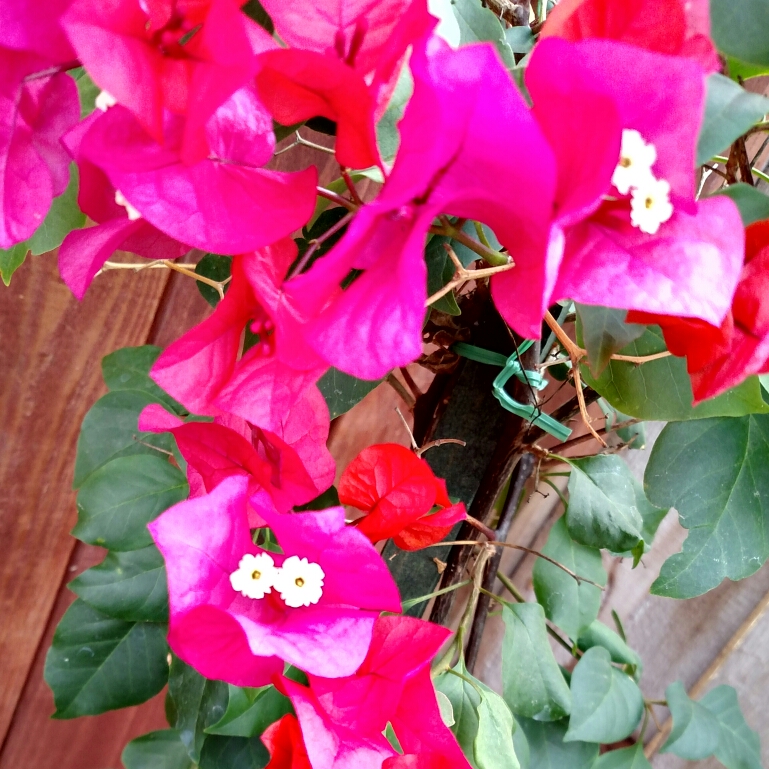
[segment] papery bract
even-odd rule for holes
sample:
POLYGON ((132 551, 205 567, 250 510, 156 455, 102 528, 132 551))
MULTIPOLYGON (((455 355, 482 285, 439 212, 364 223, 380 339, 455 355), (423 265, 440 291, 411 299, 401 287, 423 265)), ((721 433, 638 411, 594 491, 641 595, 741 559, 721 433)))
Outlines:
MULTIPOLYGON (((720 323, 731 302, 742 261, 742 243, 734 235, 741 227, 737 208, 728 200, 695 201, 695 150, 704 102, 704 76, 700 66, 683 58, 665 56, 611 41, 591 40, 574 43, 549 38, 536 46, 525 78, 534 103, 534 111, 558 158, 558 198, 546 270, 552 283, 549 301, 570 298, 584 303, 689 316, 720 323), (650 236, 631 224, 631 203, 612 187, 612 173, 618 162, 621 131, 635 131, 656 150, 653 175, 669 184, 674 214, 650 236), (581 159, 587 146, 592 156, 588 174, 581 159)), ((523 320, 519 294, 529 289, 516 269, 492 278, 493 298, 504 317, 515 329, 522 330, 523 320)))
MULTIPOLYGON (((284 513, 313 499, 332 482, 334 476, 323 478, 328 484, 323 488, 318 488, 295 450, 275 434, 257 427, 253 428, 244 420, 233 415, 218 416, 214 422, 184 422, 165 411, 161 406, 152 403, 143 410, 139 419, 139 430, 155 432, 169 431, 173 434, 180 452, 187 463, 187 474, 192 497, 201 496, 213 490, 222 480, 233 475, 247 476, 249 480, 248 494, 250 498, 259 490, 265 491, 278 511, 284 513)), ((249 505, 249 526, 255 528, 267 525, 253 507, 249 505)))
POLYGON ((709 9, 707 0, 623 0, 619 3, 612 0, 561 0, 549 15, 541 33, 541 39, 555 36, 574 41, 590 38, 605 38, 635 45, 656 52, 696 59, 707 71, 718 71, 721 65, 710 35, 709 9))
POLYGON ((311 513, 283 515, 261 506, 258 511, 273 531, 284 554, 269 553, 278 567, 289 557, 307 558, 325 573, 321 598, 313 605, 290 609, 274 591, 255 601, 235 591, 229 581, 244 555, 263 552, 251 541, 247 509, 248 480, 240 475, 224 479, 210 494, 176 504, 148 526, 165 560, 168 576, 170 617, 169 644, 178 656, 206 676, 241 686, 261 686, 282 669, 282 659, 315 674, 333 677, 350 675, 361 665, 368 651, 377 614, 382 610, 401 611, 397 588, 383 561, 363 535, 345 525, 342 507, 311 513))
POLYGON ((294 5, 270 0, 264 4, 275 24, 278 33, 292 48, 266 53, 259 57, 260 70, 256 80, 261 98, 279 122, 289 126, 319 114, 338 123, 336 151, 340 163, 353 168, 365 168, 379 163, 374 127, 377 114, 382 111, 395 83, 409 46, 431 30, 436 22, 428 13, 425 0, 385 0, 376 4, 357 0, 320 0, 309 5, 294 5))
POLYGON ((713 397, 738 384, 749 375, 769 372, 769 222, 759 222, 747 227, 745 263, 730 312, 719 327, 695 320, 636 312, 628 313, 628 322, 660 325, 669 350, 676 355, 686 357, 695 403, 713 397))
POLYGON ((64 18, 66 29, 79 57, 96 83, 135 115, 144 129, 160 144, 165 140, 164 109, 184 117, 180 152, 185 163, 194 163, 206 158, 211 144, 204 127, 218 107, 249 82, 257 70, 256 53, 277 46, 268 34, 240 10, 240 3, 235 0, 152 0, 146 3, 139 0, 76 0, 64 18))
POLYGON ((26 80, 27 76, 46 69, 51 62, 35 54, 17 51, 3 47, 0 33, 0 248, 8 248, 30 237, 44 220, 54 197, 65 191, 69 178, 69 156, 60 142, 61 136, 79 122, 80 110, 77 89, 73 79, 63 73, 26 80))
POLYGON ((456 522, 467 518, 463 503, 453 505, 446 492, 445 482, 435 476, 427 463, 408 449, 396 444, 380 444, 365 449, 348 466, 342 474, 338 487, 341 502, 365 511, 366 515, 356 522, 357 527, 373 542, 394 537, 398 546, 411 551, 443 540, 456 522), (437 513, 429 514, 435 504, 445 509, 437 513))
POLYGON ((265 730, 261 737, 270 754, 271 758, 265 769, 312 769, 296 716, 288 714, 265 730))
POLYGON ((225 413, 236 414, 256 426, 274 433, 295 449, 316 483, 322 484, 327 476, 333 477, 333 462, 325 446, 330 422, 328 408, 315 383, 328 367, 306 343, 300 333, 302 314, 284 295, 281 281, 297 253, 295 242, 288 239, 255 253, 234 257, 232 267, 232 280, 225 296, 211 316, 168 347, 157 360, 150 373, 157 383, 194 413, 216 416, 225 413), (247 325, 260 339, 240 359, 241 337, 247 325))
POLYGON ((125 207, 116 202, 116 190, 104 172, 80 156, 80 148, 83 137, 98 117, 98 113, 91 116, 65 135, 63 140, 71 155, 78 161, 79 179, 78 203, 81 210, 97 224, 91 227, 72 231, 66 236, 59 249, 58 262, 61 277, 76 297, 82 299, 94 276, 116 250, 125 250, 150 259, 174 259, 180 257, 190 249, 186 246, 161 232, 142 218, 130 219, 125 207))
POLYGON ((220 106, 206 124, 206 134, 212 151, 209 156, 191 165, 184 164, 181 157, 184 119, 169 112, 164 112, 164 145, 158 144, 141 126, 130 112, 120 105, 112 107, 95 121, 81 142, 82 156, 105 172, 113 185, 146 220, 168 235, 196 247, 216 253, 233 254, 266 246, 289 234, 306 222, 314 211, 317 173, 314 167, 292 174, 261 169, 275 150, 271 119, 250 88, 242 88, 220 106))
POLYGON ((436 216, 445 213, 486 222, 509 248, 527 289, 516 297, 524 308, 527 332, 539 332, 545 279, 543 265, 554 194, 554 166, 551 152, 492 45, 469 46, 453 52, 436 37, 417 45, 410 60, 416 88, 400 126, 402 143, 392 172, 377 200, 361 208, 338 244, 308 271, 286 283, 285 292, 313 318, 305 327, 305 339, 329 363, 357 377, 374 379, 417 358, 422 350, 421 334, 426 302, 426 269, 423 255, 426 235, 436 216), (519 141, 529 149, 524 154, 510 153, 500 131, 489 131, 489 125, 513 125, 519 141), (343 293, 338 286, 352 269, 365 271, 343 293))

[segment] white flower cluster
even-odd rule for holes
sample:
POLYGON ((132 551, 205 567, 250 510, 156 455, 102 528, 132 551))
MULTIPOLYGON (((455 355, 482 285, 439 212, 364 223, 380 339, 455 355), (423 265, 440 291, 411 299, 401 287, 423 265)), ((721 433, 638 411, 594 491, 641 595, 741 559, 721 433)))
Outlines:
POLYGON ((657 152, 654 145, 646 142, 638 131, 631 129, 624 129, 622 137, 620 159, 612 177, 612 183, 622 195, 631 194, 631 224, 646 233, 653 235, 657 233, 661 225, 672 217, 674 209, 670 201, 670 186, 668 182, 656 178, 652 170, 657 158, 657 152))
POLYGON ((275 588, 288 607, 295 608, 317 604, 322 595, 325 573, 319 565, 297 556, 289 556, 280 567, 276 566, 272 557, 265 552, 256 555, 246 554, 240 560, 238 569, 230 575, 230 581, 234 590, 249 598, 261 599, 275 588))

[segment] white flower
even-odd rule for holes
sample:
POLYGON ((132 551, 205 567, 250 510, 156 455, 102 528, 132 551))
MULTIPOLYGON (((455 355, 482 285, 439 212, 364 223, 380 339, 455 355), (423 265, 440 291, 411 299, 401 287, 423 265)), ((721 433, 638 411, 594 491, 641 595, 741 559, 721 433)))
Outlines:
POLYGON ((114 96, 105 90, 102 90, 97 96, 95 100, 95 108, 105 113, 110 107, 117 105, 117 101, 114 96))
POLYGON ((300 558, 296 556, 291 556, 284 561, 275 581, 275 587, 288 607, 297 608, 318 603, 323 593, 322 589, 325 575, 322 569, 318 564, 309 562, 307 558, 300 558))
POLYGON ((140 212, 128 202, 120 190, 116 190, 115 195, 115 202, 126 209, 129 221, 135 221, 143 218, 140 212))
POLYGON ((654 144, 647 144, 639 132, 632 129, 624 129, 622 136, 620 159, 612 177, 612 183, 622 195, 626 195, 634 188, 645 186, 654 178, 651 170, 657 158, 657 152, 654 144))
POLYGON ((666 222, 672 217, 674 209, 670 201, 670 186, 667 181, 654 179, 643 187, 636 188, 632 193, 631 206, 631 223, 645 233, 652 235, 657 233, 662 223, 666 222))
POLYGON ((230 581, 234 590, 249 598, 256 599, 261 599, 268 593, 275 584, 280 570, 275 565, 273 558, 268 553, 260 553, 256 555, 246 554, 241 558, 238 570, 230 574, 230 581))

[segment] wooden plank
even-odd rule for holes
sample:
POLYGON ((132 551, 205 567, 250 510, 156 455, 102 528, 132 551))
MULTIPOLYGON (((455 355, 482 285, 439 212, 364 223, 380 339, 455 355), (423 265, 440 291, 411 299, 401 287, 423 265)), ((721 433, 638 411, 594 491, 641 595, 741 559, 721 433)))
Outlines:
POLYGON ((164 272, 107 275, 97 279, 82 303, 78 303, 59 279, 54 254, 30 259, 14 276, 12 284, 0 294, 2 385, 0 400, 0 487, 4 490, 0 532, 0 657, 3 661, 4 684, 0 698, 0 739, 4 738, 51 611, 74 544, 68 533, 76 518, 71 481, 76 442, 83 415, 103 390, 100 372, 100 357, 116 348, 144 342, 168 277, 164 272))

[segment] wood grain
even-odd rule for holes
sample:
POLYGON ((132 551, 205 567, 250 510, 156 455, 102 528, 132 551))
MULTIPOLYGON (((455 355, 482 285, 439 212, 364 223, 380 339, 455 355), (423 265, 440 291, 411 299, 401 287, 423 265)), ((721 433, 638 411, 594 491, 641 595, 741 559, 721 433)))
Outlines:
POLYGON ((28 259, 0 298, 0 353, 2 385, 0 403, 0 487, 4 490, 0 525, 0 657, 3 661, 4 683, 0 697, 0 740, 4 737, 45 628, 75 542, 67 533, 76 520, 74 498, 71 488, 76 441, 83 415, 103 390, 99 359, 119 346, 139 344, 145 340, 168 276, 160 270, 136 275, 110 275, 96 280, 82 304, 77 302, 58 278, 55 255, 28 259))

